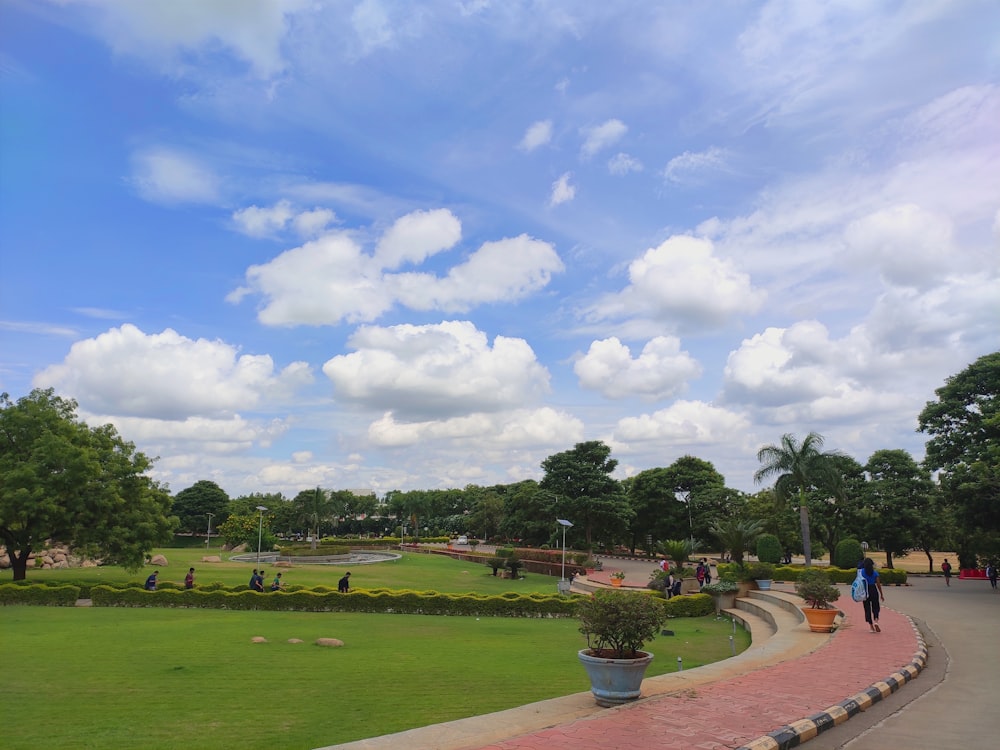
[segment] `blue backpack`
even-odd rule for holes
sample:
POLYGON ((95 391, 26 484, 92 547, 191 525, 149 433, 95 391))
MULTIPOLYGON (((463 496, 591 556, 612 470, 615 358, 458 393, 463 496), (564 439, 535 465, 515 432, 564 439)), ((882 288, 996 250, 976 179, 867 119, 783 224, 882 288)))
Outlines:
POLYGON ((857 602, 862 602, 868 599, 868 584, 863 574, 863 570, 859 568, 857 574, 857 576, 852 585, 851 592, 852 599, 857 602))

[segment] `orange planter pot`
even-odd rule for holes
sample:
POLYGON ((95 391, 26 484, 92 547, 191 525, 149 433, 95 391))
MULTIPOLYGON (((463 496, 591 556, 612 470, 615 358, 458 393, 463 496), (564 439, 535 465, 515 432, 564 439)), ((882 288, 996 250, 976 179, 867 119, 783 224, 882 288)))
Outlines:
POLYGON ((828 633, 833 631, 835 619, 838 613, 837 609, 819 609, 803 607, 802 609, 812 632, 828 633))
POLYGON ((612 587, 621 587, 623 579, 616 578, 612 578, 610 579, 612 587))

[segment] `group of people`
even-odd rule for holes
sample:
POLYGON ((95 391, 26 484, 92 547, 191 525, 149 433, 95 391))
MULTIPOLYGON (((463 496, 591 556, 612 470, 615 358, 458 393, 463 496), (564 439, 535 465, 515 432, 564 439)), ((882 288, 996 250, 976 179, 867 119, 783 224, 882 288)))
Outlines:
MULTIPOLYGON (((264 569, 259 570, 254 569, 249 582, 249 589, 254 591, 265 592, 265 586, 264 569)), ((270 591, 274 592, 284 590, 284 584, 282 580, 282 572, 277 572, 270 586, 270 591)))

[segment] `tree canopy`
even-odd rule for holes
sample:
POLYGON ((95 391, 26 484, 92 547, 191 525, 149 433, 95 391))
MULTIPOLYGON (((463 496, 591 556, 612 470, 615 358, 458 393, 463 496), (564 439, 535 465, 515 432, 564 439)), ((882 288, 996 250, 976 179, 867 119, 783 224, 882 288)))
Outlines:
POLYGON ((224 522, 227 515, 227 507, 230 499, 226 492, 214 482, 209 480, 200 480, 193 485, 177 493, 173 501, 173 514, 178 517, 180 531, 196 533, 208 530, 208 514, 212 516, 215 527, 224 522))
POLYGON ((14 403, 6 393, 0 395, 0 535, 10 555, 15 581, 25 579, 29 554, 49 540, 69 545, 76 550, 131 569, 140 568, 152 547, 170 540, 176 520, 169 516, 171 501, 168 492, 146 475, 153 463, 131 443, 122 439, 111 425, 91 428, 76 417, 77 402, 56 396, 52 390, 36 390, 14 403))

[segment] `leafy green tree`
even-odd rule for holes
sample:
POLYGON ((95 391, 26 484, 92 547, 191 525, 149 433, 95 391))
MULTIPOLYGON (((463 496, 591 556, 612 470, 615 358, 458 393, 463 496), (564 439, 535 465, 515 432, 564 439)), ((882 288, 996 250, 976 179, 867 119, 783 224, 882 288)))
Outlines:
POLYGON ((918 429, 931 437, 926 444, 924 465, 931 471, 936 471, 947 501, 954 507, 956 520, 962 532, 959 553, 961 565, 975 564, 977 551, 970 543, 973 539, 986 540, 1000 533, 1000 395, 1000 351, 981 357, 961 372, 947 379, 945 385, 935 391, 938 400, 927 403, 918 418, 918 429))
POLYGON ((298 493, 292 502, 296 509, 296 515, 300 522, 307 524, 312 541, 311 545, 312 549, 316 549, 320 535, 321 524, 329 519, 335 510, 328 491, 317 487, 311 490, 304 490, 298 493))
POLYGON ((866 486, 864 468, 852 457, 840 454, 832 454, 829 459, 836 469, 832 486, 815 488, 807 493, 807 502, 809 510, 811 531, 822 543, 825 548, 832 553, 843 536, 860 534, 864 526, 863 500, 866 486))
POLYGON ((678 529, 688 529, 687 517, 685 505, 678 501, 675 494, 675 474, 667 469, 660 467, 643 471, 622 482, 635 515, 630 528, 633 548, 648 535, 652 536, 654 543, 675 536, 678 529))
POLYGON ((252 513, 232 513, 218 529, 220 535, 230 547, 235 547, 245 543, 250 551, 258 551, 258 540, 260 544, 260 551, 268 551, 274 549, 277 540, 271 529, 272 517, 269 512, 256 511, 252 513))
POLYGON ((494 489, 475 488, 473 509, 468 517, 468 523, 470 527, 478 532, 484 540, 491 538, 496 535, 504 518, 505 510, 504 498, 494 489))
POLYGON ((781 562, 783 551, 779 540, 776 535, 768 533, 761 533, 756 542, 756 555, 759 561, 774 564, 781 562))
POLYGON ((774 488, 776 501, 783 503, 794 497, 798 502, 803 549, 807 567, 811 564, 812 550, 807 495, 810 490, 821 489, 833 493, 840 483, 840 477, 831 458, 842 454, 835 452, 820 452, 824 440, 822 436, 811 431, 800 444, 793 434, 784 434, 779 445, 766 445, 758 451, 757 459, 763 465, 754 475, 755 482, 759 483, 771 477, 776 477, 774 488))
POLYGON ((782 552, 801 552, 801 543, 798 514, 788 503, 776 501, 774 490, 770 488, 745 497, 744 513, 747 519, 759 521, 764 532, 773 533, 780 540, 782 552))
MULTIPOLYGON (((500 536, 506 540, 520 539, 529 544, 540 544, 551 540, 556 525, 558 496, 553 492, 542 489, 535 480, 525 480, 508 487, 504 495, 504 514, 499 529, 500 536)), ((572 528, 567 535, 567 545, 572 546, 579 533, 578 529, 572 528)))
POLYGON ((215 525, 221 524, 225 519, 230 498, 225 491, 214 482, 207 480, 200 480, 193 485, 177 493, 173 501, 173 514, 178 518, 180 532, 199 533, 207 530, 208 514, 212 513, 215 525))
POLYGON ((171 502, 168 492, 147 476, 153 462, 120 437, 111 425, 92 428, 76 418, 77 402, 56 396, 53 390, 37 389, 14 403, 5 392, 0 397, 0 535, 10 556, 14 580, 25 580, 29 554, 47 540, 67 544, 79 551, 134 570, 140 568, 152 546, 169 541, 177 520, 169 516, 171 502))
POLYGON ((624 533, 632 519, 634 513, 619 483, 609 475, 617 468, 617 460, 610 458, 610 448, 601 441, 590 441, 577 444, 572 450, 552 455, 541 463, 546 474, 539 484, 540 489, 551 491, 559 497, 557 510, 562 517, 582 526, 587 547, 592 547, 595 528, 611 538, 624 533))
POLYGON ((886 567, 893 568, 893 555, 900 555, 916 545, 916 531, 921 525, 924 510, 929 503, 933 488, 929 473, 918 464, 906 450, 879 450, 872 454, 865 466, 870 478, 865 488, 865 503, 872 511, 867 531, 869 540, 886 553, 886 567))

